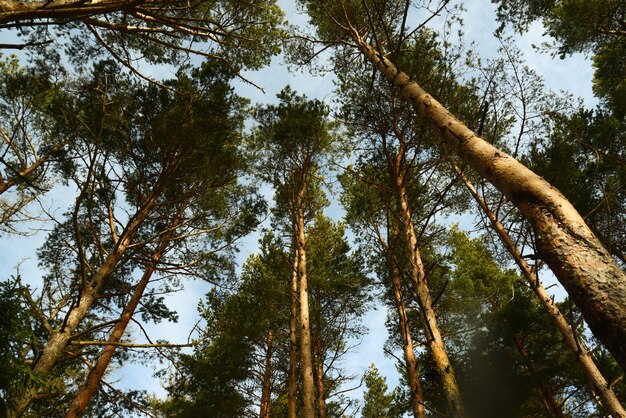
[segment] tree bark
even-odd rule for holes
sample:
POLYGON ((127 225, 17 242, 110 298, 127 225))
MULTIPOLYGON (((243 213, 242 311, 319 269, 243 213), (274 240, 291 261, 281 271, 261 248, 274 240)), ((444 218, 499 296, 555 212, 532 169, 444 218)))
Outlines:
POLYGON ((298 303, 297 299, 298 291, 298 262, 299 258, 297 248, 294 249, 294 259, 291 282, 291 294, 290 317, 290 347, 289 352, 290 364, 288 382, 288 418, 296 418, 297 414, 297 352, 298 348, 297 331, 297 315, 298 303))
POLYGON ((626 418, 626 412, 617 397, 596 365, 591 355, 578 338, 546 290, 541 284, 534 270, 524 259, 504 227, 490 209, 469 180, 455 164, 454 169, 460 177, 468 190, 490 221, 492 226, 513 258, 543 307, 551 316, 564 340, 585 372, 587 378, 602 401, 602 405, 614 418, 626 418))
POLYGON ((288 418, 296 418, 297 412, 297 399, 296 395, 297 391, 297 351, 298 347, 297 334, 297 308, 298 280, 298 253, 296 247, 295 251, 291 283, 290 327, 290 344, 289 355, 290 363, 288 381, 288 418))
MULTIPOLYGON (((93 304, 100 295, 100 290, 110 275, 114 272, 140 226, 147 217, 155 204, 158 192, 155 191, 130 221, 113 250, 106 258, 101 266, 94 274, 89 282, 82 288, 78 302, 74 307, 70 309, 61 327, 53 331, 40 355, 33 363, 31 368, 34 373, 48 373, 62 357, 65 349, 73 336, 74 332, 85 317, 93 304)), ((23 415, 32 401, 36 396, 36 391, 29 387, 21 393, 19 393, 14 397, 10 397, 7 403, 8 407, 8 416, 13 417, 19 417, 23 415)))
POLYGON ((399 319, 400 332, 403 343, 403 351, 405 360, 405 364, 410 392, 410 396, 411 406, 414 418, 425 418, 425 411, 423 395, 420 382, 409 326, 407 314, 402 296, 400 271, 397 265, 397 261, 395 255, 391 254, 390 259, 390 273, 395 303, 399 319))
POLYGON ((515 205, 534 228, 540 249, 540 256, 545 260, 581 311, 591 330, 615 357, 622 369, 626 369, 626 276, 565 197, 547 182, 513 158, 485 141, 454 116, 407 75, 365 41, 352 26, 349 32, 362 53, 383 75, 414 108, 417 114, 437 129, 446 145, 466 163, 497 188, 515 205))
POLYGON ((303 205, 306 188, 306 181, 303 181, 298 192, 296 205, 297 209, 297 243, 298 265, 298 279, 300 316, 300 354, 302 378, 303 414, 303 418, 315 418, 315 400, 312 357, 312 351, 308 294, 308 284, 306 252, 305 218, 303 205))
POLYGON ((267 343, 266 353, 265 360, 265 366, 262 389, 260 411, 260 418, 270 418, 270 406, 271 384, 271 371, 273 348, 273 338, 272 331, 268 330, 266 339, 267 343))
POLYGON ((429 348, 442 384, 442 388, 447 399, 449 416, 460 417, 465 417, 466 413, 463 404, 452 366, 449 360, 441 334, 438 327, 437 321, 425 275, 409 204, 407 192, 402 174, 395 172, 395 178, 397 197, 402 213, 402 219, 407 242, 407 251, 409 255, 411 266, 411 278, 421 310, 427 342, 429 348))
MULTIPOLYGON (((316 338, 316 349, 317 357, 315 378, 316 382, 317 392, 317 402, 318 418, 327 418, 326 405, 326 395, 324 381, 324 360, 322 342, 321 337, 316 338)), ((318 326, 318 332, 322 330, 318 326)))
POLYGON ((151 278, 155 271, 157 265, 167 250, 170 240, 173 235, 171 231, 180 224, 181 219, 184 207, 177 215, 170 224, 170 233, 166 235, 152 255, 150 263, 146 268, 141 278, 136 286, 130 299, 125 307, 119 320, 111 332, 107 341, 112 343, 104 347, 100 355, 88 374, 86 381, 75 396, 64 418, 75 418, 81 416, 98 387, 117 348, 117 344, 121 339, 138 305, 151 278))

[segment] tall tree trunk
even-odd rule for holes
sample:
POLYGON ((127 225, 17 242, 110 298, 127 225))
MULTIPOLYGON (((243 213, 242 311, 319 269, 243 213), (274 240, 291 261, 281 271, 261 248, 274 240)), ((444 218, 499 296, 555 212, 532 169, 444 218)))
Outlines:
POLYGON ((289 354, 290 364, 288 382, 288 418, 296 418, 297 414, 297 352, 298 348, 297 331, 297 315, 298 303, 297 299, 298 289, 298 262, 299 258, 298 253, 297 246, 294 245, 294 258, 292 274, 291 287, 290 323, 290 345, 289 354))
POLYGON ((468 190, 490 221, 493 228, 499 236, 502 242, 514 259, 516 263, 543 307, 550 314, 566 343, 583 369, 594 390, 600 398, 604 407, 614 418, 626 418, 626 412, 613 391, 595 363, 592 356, 574 333, 572 329, 546 290, 541 284, 535 272, 522 256, 517 247, 501 223, 490 209, 469 180, 455 164, 454 169, 460 177, 468 190))
POLYGON ((413 222, 410 204, 404 176, 404 164, 406 145, 403 135, 394 127, 395 134, 400 143, 395 159, 387 148, 387 144, 384 144, 389 170, 393 180, 397 201, 401 211, 401 218, 406 240, 406 245, 411 267, 411 277, 421 311, 427 342, 429 348, 442 384, 442 388, 446 397, 448 406, 448 415, 458 417, 465 417, 466 413, 452 366, 449 360, 441 334, 439 330, 426 278, 413 222))
POLYGON ((390 273, 394 297, 399 320, 400 333, 403 343, 403 351, 405 360, 405 364, 410 392, 410 396, 411 406, 414 418, 425 418, 425 413, 424 400, 418 373, 413 345, 410 332, 408 319, 402 295, 401 276, 395 255, 390 250, 390 273))
POLYGON ((524 345, 522 339, 516 334, 513 338, 515 345, 524 363, 525 367, 531 376, 549 414, 555 418, 566 418, 559 403, 556 399, 552 391, 545 382, 538 372, 524 345))
MULTIPOLYGON (((324 361, 322 341, 321 337, 318 336, 316 339, 316 351, 317 357, 315 378, 316 382, 317 392, 317 396, 318 418, 327 418, 326 405, 326 394, 324 382, 324 361)), ((318 327, 318 333, 322 329, 318 327)))
POLYGON ((273 338, 272 331, 268 329, 266 340, 267 344, 265 360, 265 368, 264 372, 262 389, 260 411, 260 418, 270 418, 270 406, 271 384, 271 371, 273 348, 273 338))
POLYGON ((368 59, 414 108, 418 114, 438 130, 445 144, 469 165, 498 189, 517 207, 534 228, 540 248, 540 256, 545 260, 581 311, 592 331, 614 356, 622 368, 626 370, 626 281, 626 275, 594 235, 574 208, 555 188, 515 159, 485 141, 454 116, 407 75, 365 41, 353 27, 349 27, 351 36, 364 56, 368 59))
POLYGON ((297 203, 297 240, 299 293, 300 321, 300 354, 302 378, 303 414, 303 418, 315 418, 315 394, 313 374, 311 332, 310 328, 308 290, 308 284, 306 252, 305 218, 303 205, 306 188, 306 182, 304 182, 298 192, 297 203))
MULTIPOLYGON (((158 180, 152 193, 131 219, 118 239, 114 248, 108 255, 100 267, 92 276, 88 283, 81 289, 77 303, 69 310, 61 327, 53 331, 41 353, 31 366, 32 371, 36 373, 45 373, 50 371, 63 356, 64 351, 73 336, 74 332, 85 317, 93 304, 100 295, 100 291, 107 279, 116 269, 124 254, 132 242, 137 231, 150 213, 163 186, 163 177, 158 180)), ((37 396, 37 392, 28 381, 25 390, 10 396, 7 402, 7 413, 9 417, 19 417, 23 415, 32 401, 37 396)))
POLYGON ((177 214, 170 224, 169 232, 160 243, 152 255, 150 262, 141 278, 135 288, 132 295, 124 309, 120 318, 110 333, 108 339, 109 345, 104 346, 100 355, 88 375, 86 381, 75 396, 64 418, 75 418, 81 416, 98 387, 117 348, 116 344, 120 341, 154 273, 157 265, 167 250, 170 240, 173 236, 173 231, 180 223, 185 206, 177 214))
POLYGON ((441 380, 443 390, 447 399, 448 407, 448 415, 456 417, 465 417, 466 414, 452 366, 449 360, 441 334, 438 327, 437 321, 425 275, 414 227, 406 189, 402 175, 398 173, 395 177, 397 196, 402 212, 402 219, 407 241, 407 250, 411 265, 411 277, 424 321, 424 328, 427 338, 427 342, 439 376, 441 380))

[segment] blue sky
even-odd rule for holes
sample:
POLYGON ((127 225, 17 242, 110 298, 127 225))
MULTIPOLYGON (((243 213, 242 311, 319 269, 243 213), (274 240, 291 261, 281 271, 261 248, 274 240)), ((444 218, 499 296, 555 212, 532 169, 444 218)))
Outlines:
MULTIPOLYGON (((514 35, 514 43, 523 52, 526 64, 544 78, 546 86, 555 91, 569 91, 575 98, 582 97, 589 107, 595 104, 591 89, 592 68, 588 59, 580 54, 562 60, 537 51, 532 45, 540 45, 544 40, 542 27, 537 22, 526 35, 514 35)), ((245 73, 246 77, 263 88, 264 92, 245 83, 237 82, 237 93, 257 103, 267 103, 275 101, 275 94, 288 84, 300 93, 329 102, 333 99, 333 74, 322 76, 309 75, 306 71, 289 72, 281 57, 276 57, 270 66, 259 71, 245 73)), ((343 364, 352 374, 362 374, 371 362, 376 364, 381 373, 388 378, 388 383, 392 388, 397 382, 398 377, 393 360, 384 355, 382 346, 387 337, 385 325, 386 312, 381 308, 369 311, 363 320, 370 331, 343 364)), ((197 318, 197 304, 207 291, 207 286, 199 281, 188 281, 184 291, 169 297, 170 306, 178 311, 180 318, 178 324, 163 323, 149 327, 153 339, 163 338, 175 343, 185 342, 197 318)), ((2 236, 0 240, 0 278, 16 274, 16 267, 20 264, 20 272, 26 281, 36 283, 40 280, 41 272, 36 266, 35 251, 43 242, 45 234, 40 233, 32 236, 16 237, 2 236)), ((474 42, 482 58, 495 57, 499 42, 493 35, 496 26, 494 8, 489 0, 471 0, 465 2, 466 11, 463 16, 466 45, 474 42)), ((117 371, 111 380, 117 380, 120 387, 136 389, 140 388, 164 394, 159 381, 151 377, 153 369, 134 365, 117 371)), ((54 210, 61 214, 68 195, 67 189, 58 186, 45 199, 46 208, 54 210)), ((291 24, 305 25, 308 18, 304 15, 297 13, 291 1, 279 0, 291 24)), ((241 263, 250 254, 257 251, 257 235, 241 240, 238 259, 241 263)), ((335 203, 326 214, 338 220, 341 216, 341 211, 335 203)), ((473 219, 458 218, 463 227, 471 228, 473 219)), ((167 69, 160 69, 159 75, 166 77, 170 76, 167 69)), ((433 29, 441 29, 442 23, 434 21, 433 29)))

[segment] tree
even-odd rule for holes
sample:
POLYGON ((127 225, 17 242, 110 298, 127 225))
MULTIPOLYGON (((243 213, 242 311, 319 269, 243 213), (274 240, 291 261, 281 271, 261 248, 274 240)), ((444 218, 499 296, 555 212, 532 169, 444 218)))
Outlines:
MULTIPOLYGON (((349 122, 356 141, 362 145, 364 157, 359 163, 359 176, 392 193, 393 203, 388 203, 390 220, 386 222, 386 239, 382 230, 378 239, 388 247, 387 254, 390 269, 398 269, 398 258, 408 257, 406 264, 402 263, 407 271, 389 272, 392 286, 398 274, 407 274, 413 287, 412 292, 418 303, 428 348, 439 368, 439 377, 449 401, 448 413, 452 415, 462 414, 463 407, 459 388, 456 384, 452 365, 447 357, 431 294, 432 289, 421 254, 423 247, 432 245, 433 237, 440 228, 431 221, 438 214, 463 201, 454 193, 456 178, 438 169, 443 157, 441 150, 434 146, 432 133, 427 126, 416 122, 411 112, 399 104, 397 95, 380 75, 368 80, 364 70, 340 76, 344 117, 349 122), (373 168, 363 169, 361 164, 369 164, 373 168), (386 170, 386 174, 378 173, 374 170, 386 170)), ((443 93, 463 111, 473 99, 468 90, 457 84, 447 69, 452 67, 455 57, 438 54, 438 43, 431 33, 424 31, 407 40, 405 48, 419 50, 429 57, 421 61, 415 53, 404 53, 402 61, 411 68, 415 77, 428 78, 431 86, 443 93)), ((417 396, 413 395, 414 414, 419 415, 424 413, 417 396)), ((411 376, 412 394, 418 392, 416 378, 411 376)))
MULTIPOLYGON (((255 224, 257 212, 262 208, 236 181, 240 169, 237 147, 243 102, 229 91, 227 77, 217 69, 208 67, 195 72, 195 82, 183 74, 174 83, 177 93, 154 87, 131 86, 124 78, 116 81, 106 63, 96 68, 94 78, 84 85, 84 96, 77 100, 75 114, 81 115, 84 124, 75 131, 73 152, 77 153, 76 164, 65 168, 77 187, 79 194, 65 221, 59 223, 40 252, 42 263, 51 269, 39 306, 51 315, 40 314, 49 336, 41 341, 43 349, 31 347, 34 359, 31 367, 36 374, 63 373, 62 361, 70 348, 87 357, 90 350, 79 348, 99 344, 97 336, 109 329, 113 331, 100 361, 92 372, 76 411, 82 411, 100 382, 109 361, 139 300, 143 300, 142 317, 158 319, 175 317, 153 290, 144 295, 144 291, 154 273, 164 264, 166 277, 175 278, 177 273, 210 275, 212 264, 219 265, 221 255, 216 254, 255 224), (135 288, 132 284, 131 270, 143 266, 144 275, 135 288), (110 317, 116 306, 128 308, 121 319, 110 317), (131 210, 127 220, 119 219, 122 204, 131 210), (130 300, 126 299, 133 288, 135 293, 130 300), (112 102, 117 107, 106 109, 112 102)), ((23 414, 38 390, 28 382, 23 393, 16 392, 9 400, 15 415, 23 414)))
POLYGON ((3 1, 0 5, 0 30, 16 30, 26 41, 21 44, 2 44, 2 48, 19 48, 38 47, 38 53, 50 43, 54 43, 54 50, 65 49, 75 65, 89 63, 95 57, 114 58, 138 76, 159 83, 145 75, 139 69, 139 62, 143 60, 158 64, 166 63, 177 65, 185 61, 186 54, 194 54, 218 65, 227 65, 236 73, 243 68, 259 68, 268 63, 271 56, 278 53, 281 34, 282 13, 273 0, 240 1, 236 0, 214 1, 161 1, 143 0, 131 3, 115 0, 107 0, 103 2, 65 1, 53 5, 43 2, 3 1))
MULTIPOLYGON (((299 302, 300 338, 299 342, 302 378, 304 414, 305 418, 312 418, 315 413, 315 400, 310 322, 309 291, 309 281, 307 269, 307 246, 306 225, 327 203, 319 187, 319 177, 323 169, 323 163, 333 148, 334 139, 333 126, 328 119, 328 111, 325 105, 319 101, 309 101, 305 97, 296 95, 290 88, 286 88, 278 96, 280 103, 259 109, 256 118, 260 125, 253 138, 257 152, 258 174, 276 188, 277 209, 289 215, 278 217, 291 237, 294 254, 294 273, 292 285, 293 298, 299 302), (296 297, 296 279, 298 292, 296 297)), ((295 392, 292 387, 290 401, 290 417, 295 415, 295 392)), ((295 323, 292 318, 291 326, 294 330, 295 323)), ((292 374, 291 381, 296 382, 292 374)))
MULTIPOLYGON (((564 340, 585 372, 588 379, 605 406, 613 416, 624 416, 626 413, 609 384, 596 365, 591 354, 580 340, 562 314, 557 305, 540 282, 537 271, 537 266, 531 267, 523 257, 517 246, 495 214, 489 208, 485 200, 481 198, 477 191, 467 178, 461 173, 464 182, 467 188, 487 217, 493 228, 517 265, 546 312, 551 315, 558 330, 563 336, 564 340)), ((517 339, 515 344, 523 355, 524 349, 522 342, 517 339)), ((528 368, 533 369, 530 363, 528 368)), ((558 409, 552 406, 553 411, 558 409)))
POLYGON ((374 19, 371 12, 376 9, 367 1, 356 7, 349 7, 346 2, 305 3, 317 28, 319 37, 327 42, 343 45, 361 53, 397 90, 413 107, 418 115, 437 130, 443 143, 479 174, 501 191, 520 211, 535 230, 541 256, 551 268, 582 312, 592 331, 607 347, 616 358, 622 367, 626 369, 626 350, 621 342, 626 339, 626 317, 623 302, 626 298, 625 275, 571 204, 553 187, 518 161, 487 142, 451 113, 408 75, 400 70, 391 60, 387 52, 395 52, 405 32, 404 4, 387 4, 376 13, 382 19, 374 19))
POLYGON ((403 415, 396 410, 398 406, 393 404, 398 392, 387 393, 388 389, 385 378, 379 375, 379 371, 374 364, 371 364, 365 374, 364 379, 366 390, 364 397, 364 403, 362 411, 362 418, 395 418, 403 415))
POLYGON ((17 58, 13 57, 0 61, 0 70, 2 77, 0 84, 0 135, 2 139, 0 150, 0 229, 16 232, 16 222, 20 220, 29 220, 32 216, 25 212, 28 205, 37 197, 44 193, 50 185, 52 177, 49 172, 50 160, 58 157, 67 140, 53 129, 55 119, 67 119, 68 115, 63 113, 59 106, 66 98, 67 88, 63 74, 57 74, 41 65, 34 65, 26 68, 20 67, 17 58))
POLYGON ((362 335, 365 331, 358 321, 365 312, 369 301, 368 293, 370 281, 365 274, 362 259, 359 253, 351 253, 351 249, 345 237, 345 227, 341 224, 337 224, 322 215, 317 215, 314 224, 308 228, 308 246, 307 250, 311 300, 311 333, 314 344, 314 376, 317 392, 317 410, 319 418, 324 418, 328 415, 330 401, 352 377, 339 367, 342 360, 350 350, 349 341, 362 335))
POLYGON ((626 85, 624 81, 626 77, 626 50, 624 41, 626 37, 626 19, 622 3, 616 0, 602 1, 565 1, 561 0, 546 2, 539 1, 491 0, 498 5, 497 16, 501 23, 500 32, 507 23, 512 25, 517 32, 525 32, 534 21, 540 20, 546 29, 546 33, 555 39, 555 45, 545 45, 554 48, 561 57, 577 52, 592 53, 595 70, 593 85, 594 93, 603 100, 604 104, 622 118, 626 115, 626 85))

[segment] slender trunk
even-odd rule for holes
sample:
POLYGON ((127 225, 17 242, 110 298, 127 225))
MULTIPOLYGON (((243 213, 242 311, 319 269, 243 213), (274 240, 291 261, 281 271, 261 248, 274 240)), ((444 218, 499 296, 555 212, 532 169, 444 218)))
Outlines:
POLYGON ((306 253, 306 243, 304 213, 303 203, 306 186, 304 182, 298 194, 297 211, 297 237, 298 259, 299 298, 300 306, 300 353, 302 377, 303 413, 304 418, 315 418, 315 395, 313 374, 312 357, 311 337, 309 313, 308 288, 308 283, 306 253))
POLYGON ((395 255, 392 254, 390 262, 390 272, 393 291, 399 322, 400 331, 403 343, 403 349, 410 393, 411 406, 414 418, 425 418, 425 412, 423 395, 419 378, 413 346, 410 332, 408 319, 402 295, 401 286, 401 277, 397 262, 395 255))
POLYGON ((521 212, 534 228, 540 248, 540 255, 545 260, 581 311, 592 331, 614 356, 622 368, 626 370, 626 316, 626 275, 594 235, 574 208, 555 188, 515 159, 491 145, 472 131, 380 53, 366 43, 354 28, 350 27, 351 35, 362 53, 412 105, 420 116, 430 122, 440 133, 445 144, 470 166, 502 192, 521 212))
MULTIPOLYGON (((100 295, 100 291, 107 279, 114 272, 138 229, 150 212, 156 201, 156 191, 146 202, 129 222, 123 233, 119 238, 115 247, 106 258, 101 266, 93 275, 91 279, 81 290, 77 304, 69 310, 61 327, 53 331, 41 353, 31 366, 33 373, 45 373, 50 371, 61 358, 75 331, 87 314, 90 308, 100 295)), ((28 387, 22 392, 8 399, 8 416, 13 417, 20 417, 25 413, 28 407, 37 394, 33 388, 28 387)))
POLYGON ((613 417, 626 418, 626 412, 613 391, 595 363, 591 355, 574 333, 572 329, 546 290, 541 284, 534 269, 524 259, 504 227, 493 213, 468 179, 456 165, 453 166, 455 170, 479 206, 489 219, 493 228, 499 236, 502 242, 514 259, 516 263, 545 310, 550 314, 568 346, 583 369, 594 390, 600 398, 604 407, 613 417))
POLYGON ((298 305, 297 301, 298 285, 298 262, 299 258, 297 248, 295 248, 291 285, 290 325, 290 345, 289 354, 290 364, 288 382, 288 418, 296 418, 297 414, 297 352, 298 348, 297 333, 297 311, 298 305))
MULTIPOLYGON (((74 332, 86 315, 93 304, 99 296, 99 292, 105 281, 115 270, 130 240, 124 245, 120 245, 117 250, 111 253, 93 277, 91 282, 82 290, 78 304, 70 309, 63 326, 52 333, 41 354, 35 361, 32 367, 34 373, 45 373, 50 371, 63 356, 64 351, 72 337, 74 332)), ((9 408, 8 415, 18 417, 22 416, 36 395, 36 391, 28 390, 23 393, 8 401, 9 408)))
POLYGON ((397 200, 400 207, 403 226, 406 237, 406 244, 411 266, 411 276, 421 311, 428 345, 437 370, 448 405, 448 415, 456 417, 465 417, 466 413, 452 366, 449 360, 441 334, 439 330, 427 282, 416 236, 406 186, 404 181, 403 166, 405 148, 401 135, 397 134, 401 144, 395 159, 395 164, 389 157, 388 161, 390 170, 393 177, 397 200))
POLYGON ((556 418, 566 418, 561 408, 552 391, 545 382, 538 372, 523 343, 522 339, 517 334, 513 338, 515 345, 524 363, 525 367, 531 376, 549 414, 556 418))
MULTIPOLYGON (((317 398, 318 414, 319 418, 327 418, 326 407, 326 395, 324 383, 324 361, 323 352, 322 341, 319 336, 316 340, 316 350, 317 358, 315 378, 316 382, 317 390, 317 398)), ((318 327, 318 332, 320 329, 318 327)))
POLYGON ((271 384, 271 371, 273 348, 273 338, 272 331, 268 330, 266 339, 267 343, 264 374, 263 381, 261 398, 260 413, 260 418, 270 418, 270 406, 271 384))
MULTIPOLYGON (((91 369, 85 382, 74 398, 64 418, 75 418, 81 416, 98 387, 117 348, 116 344, 120 341, 140 301, 151 278, 155 271, 157 265, 167 250, 171 238, 173 234, 171 232, 164 237, 152 255, 150 263, 146 268, 141 278, 135 288, 132 295, 124 309, 120 318, 110 333, 108 340, 111 344, 104 347, 94 366, 91 369)), ((184 207, 170 223, 170 231, 180 224, 181 219, 184 207)))
POLYGON ((99 385, 114 354, 117 347, 114 343, 119 342, 124 333, 127 326, 154 272, 153 268, 150 267, 145 270, 121 316, 120 320, 115 326, 111 332, 107 341, 113 344, 104 346, 102 351, 96 362, 91 369, 89 373, 86 381, 74 398, 64 418, 73 418, 81 416, 99 385))

